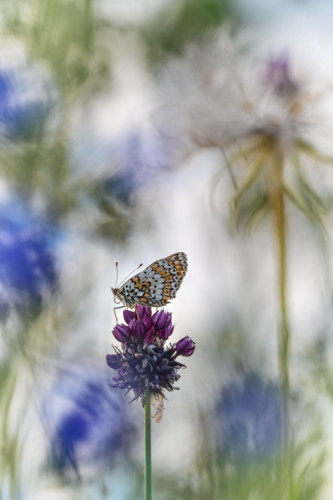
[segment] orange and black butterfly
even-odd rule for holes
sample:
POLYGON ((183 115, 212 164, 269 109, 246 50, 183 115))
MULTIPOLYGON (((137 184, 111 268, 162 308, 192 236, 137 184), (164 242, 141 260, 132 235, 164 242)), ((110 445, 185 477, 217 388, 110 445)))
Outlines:
POLYGON ((146 306, 161 307, 167 304, 170 300, 174 298, 182 282, 187 270, 187 259, 186 254, 182 252, 177 252, 165 258, 157 260, 141 272, 125 281, 125 283, 118 288, 111 288, 115 298, 116 303, 122 302, 124 307, 133 308, 137 303, 146 306))

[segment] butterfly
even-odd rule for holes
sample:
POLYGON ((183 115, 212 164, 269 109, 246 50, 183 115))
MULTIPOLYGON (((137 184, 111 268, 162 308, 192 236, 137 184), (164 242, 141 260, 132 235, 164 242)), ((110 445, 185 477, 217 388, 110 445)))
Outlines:
POLYGON ((137 303, 145 306, 160 307, 166 305, 170 300, 174 298, 182 282, 187 270, 187 258, 184 252, 179 252, 154 262, 141 272, 130 278, 122 285, 118 288, 111 288, 116 304, 121 302, 125 305, 118 307, 126 307, 133 308, 137 303))

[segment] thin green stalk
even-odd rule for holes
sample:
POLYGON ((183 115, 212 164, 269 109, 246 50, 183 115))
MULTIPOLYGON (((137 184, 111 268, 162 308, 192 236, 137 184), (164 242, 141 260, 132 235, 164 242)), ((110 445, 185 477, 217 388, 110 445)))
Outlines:
POLYGON ((290 442, 289 399, 289 359, 290 335, 287 301, 287 224, 285 212, 285 202, 283 186, 283 156, 281 151, 276 146, 273 153, 273 159, 269 173, 270 198, 276 242, 277 272, 279 305, 279 330, 278 334, 279 346, 278 358, 279 364, 279 371, 281 387, 281 414, 282 436, 282 465, 281 470, 283 487, 289 499, 290 485, 290 442))
POLYGON ((152 500, 152 480, 151 482, 152 477, 151 456, 151 402, 150 400, 151 396, 149 391, 146 391, 145 398, 145 459, 145 500, 152 500))
POLYGON ((282 434, 283 456, 285 463, 285 467, 288 467, 288 452, 290 445, 289 414, 289 352, 290 336, 287 305, 287 276, 286 253, 286 231, 285 208, 284 197, 281 193, 276 209, 275 220, 276 227, 277 245, 278 286, 279 294, 280 324, 279 327, 279 368, 281 381, 282 395, 281 406, 282 428, 282 434))

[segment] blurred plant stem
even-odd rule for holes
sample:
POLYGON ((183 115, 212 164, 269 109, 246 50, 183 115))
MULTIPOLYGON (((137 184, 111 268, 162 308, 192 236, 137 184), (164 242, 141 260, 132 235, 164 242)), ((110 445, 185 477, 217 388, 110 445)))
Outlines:
POLYGON ((144 427, 145 425, 145 500, 152 500, 152 488, 151 481, 152 477, 151 470, 151 396, 149 391, 146 391, 145 398, 145 412, 144 416, 145 422, 144 427))
POLYGON ((283 178, 284 157, 282 148, 278 142, 268 139, 268 147, 271 152, 271 158, 267 165, 267 175, 268 193, 276 242, 277 277, 278 285, 279 314, 278 345, 279 345, 278 356, 279 371, 281 387, 281 423, 282 431, 281 476, 283 489, 288 495, 289 499, 290 485, 290 440, 289 417, 289 355, 290 333, 288 314, 287 297, 287 222, 285 210, 285 204, 283 178))
POLYGON ((13 500, 21 498, 21 485, 20 478, 24 444, 24 433, 22 430, 22 422, 15 418, 15 413, 13 413, 13 407, 17 401, 15 398, 19 381, 18 368, 16 360, 12 359, 10 363, 5 363, 0 372, 0 386, 1 400, 0 423, 0 437, 1 441, 0 462, 0 499, 9 494, 13 500))

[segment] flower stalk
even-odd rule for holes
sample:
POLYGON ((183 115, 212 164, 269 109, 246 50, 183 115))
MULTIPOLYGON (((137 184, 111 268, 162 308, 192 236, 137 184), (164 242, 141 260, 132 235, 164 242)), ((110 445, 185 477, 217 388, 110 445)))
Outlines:
POLYGON ((146 390, 145 397, 144 425, 145 429, 145 500, 152 500, 152 476, 151 453, 151 400, 150 402, 151 397, 150 392, 146 390))
POLYGON ((285 491, 290 491, 290 451, 289 406, 289 356, 290 334, 287 301, 287 224, 285 210, 285 202, 283 180, 283 172, 284 160, 282 147, 276 142, 272 146, 272 155, 268 167, 268 191, 276 243, 277 276, 278 288, 279 316, 278 345, 279 343, 278 355, 278 359, 281 389, 281 429, 282 433, 281 478, 282 483, 285 487, 285 491))
POLYGON ((326 118, 316 120, 321 126, 316 132, 313 120, 315 103, 320 104, 319 113, 324 109, 322 100, 330 92, 318 92, 316 80, 299 79, 291 64, 291 58, 288 53, 271 55, 261 62, 257 54, 246 49, 243 38, 234 40, 224 31, 213 43, 202 48, 194 47, 189 49, 183 66, 178 60, 171 62, 165 81, 167 86, 166 99, 165 127, 170 136, 185 143, 184 151, 216 148, 222 152, 234 191, 232 206, 235 225, 251 231, 268 216, 271 223, 276 266, 276 280, 278 316, 278 362, 281 393, 281 498, 292 498, 293 474, 291 463, 293 444, 290 428, 290 388, 289 381, 291 330, 289 325, 287 263, 288 215, 286 211, 287 202, 319 227, 324 227, 329 211, 326 201, 315 188, 311 180, 309 166, 319 163, 333 163, 331 155, 320 150, 312 139, 321 135, 326 118))
POLYGON ((151 449, 151 419, 155 418, 156 423, 161 421, 163 410, 164 393, 179 389, 176 384, 180 378, 179 370, 187 367, 178 361, 178 356, 191 357, 195 350, 195 342, 187 336, 182 338, 176 343, 166 344, 174 329, 171 313, 167 312, 162 309, 152 313, 151 307, 136 305, 134 311, 126 309, 123 313, 123 317, 126 324, 117 324, 113 330, 113 335, 116 340, 121 343, 121 348, 114 346, 115 354, 108 354, 105 359, 109 367, 117 372, 112 379, 111 387, 122 389, 127 393, 132 390, 134 396, 132 400, 140 400, 144 408, 145 450, 145 500, 152 500, 152 472, 151 449), (151 416, 151 403, 156 410, 155 415, 151 416))

